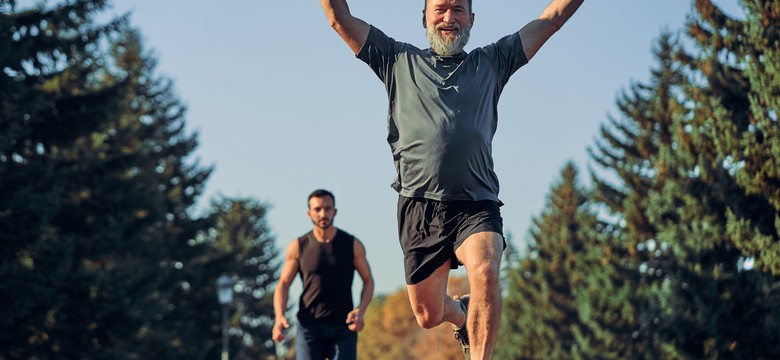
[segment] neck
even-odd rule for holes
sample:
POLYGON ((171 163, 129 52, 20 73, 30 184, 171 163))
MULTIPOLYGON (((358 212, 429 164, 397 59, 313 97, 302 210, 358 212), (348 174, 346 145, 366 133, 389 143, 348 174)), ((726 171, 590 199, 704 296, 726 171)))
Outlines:
POLYGON ((332 241, 336 234, 336 229, 333 225, 329 227, 324 229, 323 228, 315 227, 313 231, 314 236, 317 241, 323 243, 328 243, 332 241))

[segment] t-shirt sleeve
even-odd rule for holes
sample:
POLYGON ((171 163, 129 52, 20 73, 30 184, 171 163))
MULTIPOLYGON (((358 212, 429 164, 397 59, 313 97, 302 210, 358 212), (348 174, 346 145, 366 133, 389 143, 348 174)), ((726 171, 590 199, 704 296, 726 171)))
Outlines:
POLYGON ((397 55, 405 44, 397 42, 375 27, 371 26, 367 39, 365 43, 356 57, 366 63, 382 81, 386 83, 392 72, 392 69, 397 59, 397 55))
POLYGON ((490 59, 497 74, 504 84, 509 81, 512 74, 528 62, 519 33, 515 32, 502 38, 495 43, 485 46, 482 50, 486 56, 490 59))

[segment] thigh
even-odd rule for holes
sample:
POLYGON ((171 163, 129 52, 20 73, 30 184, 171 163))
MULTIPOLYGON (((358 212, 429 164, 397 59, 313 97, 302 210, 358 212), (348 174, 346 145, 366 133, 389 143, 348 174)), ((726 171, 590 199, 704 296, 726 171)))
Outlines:
POLYGON ((326 356, 326 345, 320 330, 315 326, 306 326, 299 323, 296 340, 296 360, 323 360, 326 356))
POLYGON ((357 357, 356 352, 358 334, 350 330, 346 327, 344 327, 339 332, 335 340, 335 355, 332 360, 356 360, 357 357))
POLYGON ((445 263, 438 268, 428 277, 417 284, 407 285, 407 289, 411 305, 415 314, 443 314, 444 310, 444 303, 446 295, 447 285, 450 268, 450 262, 445 260, 445 263))
POLYGON ((499 270, 502 253, 506 244, 502 235, 494 232, 485 231, 472 234, 466 238, 464 242, 455 251, 458 261, 465 265, 467 271, 470 271, 478 266, 488 267, 491 272, 499 270))

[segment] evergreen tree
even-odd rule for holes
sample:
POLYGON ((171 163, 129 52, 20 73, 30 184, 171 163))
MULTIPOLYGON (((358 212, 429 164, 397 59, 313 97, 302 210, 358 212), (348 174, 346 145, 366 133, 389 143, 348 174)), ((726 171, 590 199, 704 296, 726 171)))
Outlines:
MULTIPOLYGON (((196 280, 211 269, 219 268, 221 272, 228 273, 235 277, 235 311, 231 319, 231 349, 237 349, 234 353, 237 358, 255 359, 268 357, 275 354, 275 346, 271 339, 274 320, 273 293, 279 267, 276 260, 278 254, 275 244, 275 239, 270 235, 265 216, 267 207, 253 199, 227 199, 223 198, 212 202, 212 211, 217 217, 214 244, 215 261, 203 263, 207 268, 196 266, 191 269, 190 279, 196 280)), ((215 338, 211 336, 203 341, 215 338)), ((210 299, 215 298, 212 292, 210 299)), ((208 317, 213 321, 214 317, 208 317)))
POLYGON ((496 352, 497 357, 509 359, 530 359, 542 357, 561 359, 588 358, 597 339, 593 337, 582 320, 578 299, 586 289, 586 279, 597 264, 588 264, 587 252, 594 251, 596 246, 591 237, 590 231, 598 226, 595 216, 588 211, 586 195, 577 183, 577 173, 573 164, 568 163, 562 172, 560 183, 554 186, 548 200, 546 208, 540 217, 534 220, 531 235, 533 241, 529 246, 529 253, 523 256, 510 273, 506 297, 504 301, 504 318, 501 337, 496 352))
POLYGON ((703 72, 710 80, 714 95, 704 104, 711 117, 716 151, 727 163, 738 184, 748 195, 744 203, 730 203, 729 231, 737 245, 750 260, 755 260, 755 266, 776 275, 780 275, 780 155, 780 127, 777 122, 780 109, 780 64, 777 60, 780 55, 780 2, 761 0, 742 1, 745 18, 738 20, 727 16, 708 1, 697 1, 699 20, 691 24, 691 36, 699 43, 709 45, 708 56, 713 60, 718 59, 731 65, 730 77, 712 73, 723 69, 719 65, 703 72))
POLYGON ((209 216, 195 217, 192 209, 211 171, 190 158, 197 145, 197 135, 184 132, 186 109, 174 95, 171 82, 154 75, 154 60, 144 52, 139 35, 120 18, 100 26, 94 19, 106 6, 105 1, 82 1, 18 10, 14 1, 0 1, 0 68, 0 155, 0 298, 5 306, 0 311, 0 351, 4 358, 188 358, 217 357, 220 314, 213 283, 221 272, 235 274, 237 295, 231 347, 246 357, 265 356, 269 353, 269 284, 275 281, 272 244, 264 219, 265 208, 252 200, 219 200, 209 216))
POLYGON ((661 191, 650 195, 648 215, 658 230, 658 243, 669 244, 675 256, 669 261, 661 263, 664 281, 655 285, 657 307, 648 312, 647 323, 662 337, 673 344, 677 351, 691 358, 740 358, 763 359, 777 358, 779 354, 778 283, 774 276, 752 270, 743 265, 745 260, 732 233, 728 232, 729 216, 748 216, 756 224, 762 224, 767 213, 763 211, 753 213, 751 209, 767 209, 768 201, 756 197, 753 191, 738 182, 735 172, 741 165, 719 150, 721 144, 739 141, 723 129, 750 129, 748 81, 744 70, 735 60, 740 55, 724 51, 723 44, 740 39, 729 37, 730 26, 714 29, 707 24, 708 19, 717 19, 733 26, 736 21, 728 18, 708 1, 696 1, 696 9, 689 30, 697 52, 680 53, 678 59, 687 67, 689 84, 685 89, 687 111, 675 118, 672 147, 661 151, 660 159, 669 171, 661 191))
POLYGON ((150 324, 143 341, 137 344, 139 353, 164 358, 219 358, 222 347, 221 324, 222 306, 218 303, 216 281, 222 275, 230 276, 234 293, 232 303, 228 305, 229 323, 229 349, 231 357, 244 358, 266 358, 276 353, 271 338, 271 330, 273 323, 273 286, 278 268, 275 260, 277 252, 266 222, 266 207, 253 198, 237 199, 221 197, 212 201, 209 211, 210 226, 202 230, 176 253, 175 271, 171 279, 174 285, 164 299, 170 310, 156 323, 150 324))
MULTIPOLYGON (((128 282, 118 282, 120 289, 144 287, 133 303, 138 309, 126 309, 140 315, 135 327, 130 327, 131 335, 115 341, 114 351, 120 354, 139 354, 164 358, 180 357, 204 353, 203 345, 183 335, 189 330, 211 329, 216 322, 199 327, 191 324, 180 328, 173 326, 179 313, 187 308, 188 303, 178 301, 175 296, 188 285, 183 279, 183 267, 209 250, 209 245, 195 240, 203 230, 212 226, 214 219, 209 217, 197 218, 192 215, 192 208, 202 192, 210 170, 188 159, 197 146, 196 134, 187 134, 184 130, 186 109, 174 95, 171 81, 154 76, 155 60, 144 52, 139 33, 123 25, 111 39, 110 61, 113 71, 111 75, 121 80, 126 87, 121 104, 121 116, 95 137, 100 141, 94 146, 107 154, 102 157, 116 163, 117 175, 110 179, 97 179, 95 186, 109 185, 121 192, 122 209, 131 215, 145 219, 149 222, 132 228, 140 233, 138 240, 130 233, 118 233, 116 241, 127 248, 127 253, 138 253, 138 262, 128 261, 132 257, 123 257, 117 262, 127 267, 128 282)), ((87 149, 84 156, 93 152, 87 149)), ((212 300, 217 298, 212 291, 212 300)))
POLYGON ((601 299, 593 298, 589 304, 594 307, 592 314, 604 317, 593 331, 604 332, 605 340, 619 357, 640 358, 675 358, 674 352, 666 347, 646 328, 642 327, 640 316, 649 308, 649 287, 664 277, 661 263, 670 257, 669 244, 658 242, 656 225, 648 218, 649 195, 659 192, 667 178, 668 167, 660 158, 661 152, 673 146, 672 137, 674 118, 685 112, 680 95, 685 79, 678 64, 673 59, 678 46, 671 33, 665 32, 660 37, 654 54, 659 66, 651 71, 651 78, 648 84, 634 83, 629 93, 621 94, 616 103, 622 116, 619 120, 611 118, 608 126, 602 126, 601 135, 595 150, 590 150, 591 158, 606 171, 592 176, 594 185, 593 200, 606 210, 607 231, 601 234, 611 245, 606 253, 601 255, 605 267, 597 287, 603 288, 603 296, 594 290, 593 294, 601 299), (616 180, 616 184, 606 178, 609 174, 616 180))
POLYGON ((118 234, 131 222, 141 223, 143 219, 118 214, 116 208, 118 196, 106 187, 94 188, 93 181, 114 175, 107 166, 98 166, 99 151, 82 151, 92 145, 92 136, 116 119, 124 88, 120 82, 101 81, 106 69, 101 64, 98 42, 116 29, 120 21, 103 26, 96 25, 91 21, 103 2, 76 2, 48 10, 40 8, 16 12, 14 2, 2 1, 0 19, 3 46, 0 57, 4 71, 0 75, 0 117, 0 188, 0 231, 3 245, 0 288, 5 306, 1 316, 0 345, 10 358, 23 358, 44 354, 50 357, 78 357, 103 346, 115 336, 125 336, 103 328, 109 322, 122 322, 123 318, 112 318, 124 299, 103 289, 113 286, 106 275, 120 273, 112 259, 100 256, 102 251, 117 245, 118 234))

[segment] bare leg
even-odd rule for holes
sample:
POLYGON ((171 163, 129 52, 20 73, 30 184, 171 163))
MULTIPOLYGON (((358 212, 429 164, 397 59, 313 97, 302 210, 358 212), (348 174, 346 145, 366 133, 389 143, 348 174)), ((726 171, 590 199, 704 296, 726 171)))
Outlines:
POLYGON ((503 247, 503 239, 500 234, 492 232, 482 232, 470 235, 466 240, 456 251, 457 258, 465 265, 468 275, 471 299, 469 305, 467 328, 469 335, 471 360, 491 359, 499 328, 502 306, 499 284, 499 278, 501 255, 503 247))
POLYGON ((449 261, 444 264, 435 270, 433 274, 419 283, 412 285, 407 285, 410 302, 418 323, 422 327, 426 329, 432 328, 446 321, 459 326, 465 322, 465 315, 460 307, 461 306, 446 294, 447 284, 450 268, 450 263, 449 261))

